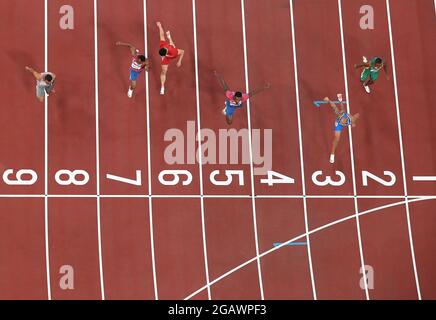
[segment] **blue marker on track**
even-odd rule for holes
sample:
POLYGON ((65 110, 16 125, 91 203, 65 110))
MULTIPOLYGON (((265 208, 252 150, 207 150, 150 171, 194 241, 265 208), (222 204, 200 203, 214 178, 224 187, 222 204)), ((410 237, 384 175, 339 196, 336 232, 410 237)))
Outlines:
MULTIPOLYGON (((307 242, 290 242, 292 243, 288 243, 284 246, 302 246, 307 245, 307 242)), ((273 246, 276 247, 277 247, 283 244, 284 243, 278 242, 273 243, 273 246)))
MULTIPOLYGON (((323 100, 319 100, 317 101, 313 101, 313 102, 316 107, 320 107, 323 104, 329 104, 329 103, 323 100)), ((335 104, 341 104, 341 101, 331 101, 335 104)), ((342 103, 346 104, 348 102, 346 101, 342 101, 342 103)))

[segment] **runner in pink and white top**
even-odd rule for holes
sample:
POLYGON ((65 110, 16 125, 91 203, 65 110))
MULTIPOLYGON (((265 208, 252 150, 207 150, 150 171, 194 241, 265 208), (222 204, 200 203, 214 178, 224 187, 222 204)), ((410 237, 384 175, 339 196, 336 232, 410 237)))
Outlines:
POLYGON ((214 74, 217 78, 222 87, 225 91, 226 100, 225 101, 225 107, 221 112, 226 116, 226 120, 229 125, 233 123, 233 115, 236 110, 242 107, 243 103, 256 94, 266 89, 270 88, 270 83, 266 83, 264 86, 254 90, 249 93, 245 93, 238 91, 231 91, 228 86, 223 77, 216 71, 214 71, 214 74))

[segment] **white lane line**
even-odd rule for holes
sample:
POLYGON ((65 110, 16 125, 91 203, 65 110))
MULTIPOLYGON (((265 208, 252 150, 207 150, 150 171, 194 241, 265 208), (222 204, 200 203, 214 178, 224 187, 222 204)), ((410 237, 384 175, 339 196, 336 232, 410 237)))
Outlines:
MULTIPOLYGON (((211 281, 209 284, 211 286, 250 264, 259 258, 262 258, 282 248, 287 246, 287 245, 300 239, 307 236, 306 232, 286 241, 281 243, 281 245, 272 248, 265 252, 248 260, 225 273, 211 281)), ((325 230, 343 222, 353 219, 357 216, 355 213, 327 224, 321 226, 308 232, 309 235, 325 230)), ((358 217, 365 215, 375 212, 379 212, 385 209, 405 204, 406 200, 401 201, 363 211, 357 214, 358 217)), ((206 289, 207 285, 205 285, 194 292, 187 296, 184 300, 188 300, 190 299, 205 289, 206 289)), ((434 200, 434 198, 419 198, 417 199, 409 200, 409 203, 430 200, 434 200)))
MULTIPOLYGON (((197 116, 197 129, 198 151, 199 176, 200 180, 200 194, 203 195, 203 186, 202 155, 201 132, 201 127, 200 120, 201 122, 200 107, 199 89, 198 56, 197 37, 196 20, 196 1, 192 0, 193 27, 194 37, 194 49, 195 57, 194 61, 195 65, 196 96, 197 116)), ((207 251, 206 232, 205 219, 204 202, 204 198, 200 196, 201 212, 202 230, 203 246, 203 250, 205 267, 206 283, 209 284, 209 277, 208 256, 207 251)), ((208 295, 208 299, 211 300, 211 294, 210 285, 207 288, 208 295)))
POLYGON ((101 295, 102 300, 105 300, 104 279, 103 267, 102 250, 101 223, 100 196, 100 158, 99 151, 100 153, 99 136, 99 89, 98 66, 98 29, 97 0, 94 0, 94 51, 95 59, 94 63, 95 91, 95 108, 96 130, 96 183, 97 195, 96 199, 97 209, 97 220, 98 242, 99 266, 100 277, 101 295))
MULTIPOLYGON (((302 188, 303 195, 307 194, 306 193, 305 177, 304 162, 303 147, 302 134, 301 119, 300 104, 298 72, 297 60, 295 28, 294 19, 293 0, 290 0, 290 10, 292 38, 293 60, 294 68, 294 72, 296 99, 297 113, 298 125, 299 141, 300 163, 301 170, 302 188)), ((303 198, 304 215, 306 236, 307 248, 311 281, 312 291, 314 300, 317 300, 316 286, 315 282, 312 262, 310 240, 308 232, 309 230, 308 218, 307 205, 307 201, 305 195, 303 198)))
MULTIPOLYGON (((153 280, 155 300, 158 300, 158 292, 156 270, 155 254, 154 235, 153 221, 152 200, 152 194, 151 171, 151 159, 150 134, 150 113, 149 90, 149 79, 148 72, 145 72, 146 90, 146 101, 147 123, 147 150, 148 172, 148 188, 149 196, 148 194, 149 214, 149 223, 150 241, 152 261, 153 280)), ((143 0, 143 8, 144 30, 144 47, 145 45, 144 53, 148 59, 148 47, 147 24, 147 0, 143 0)))
MULTIPOLYGON (((249 134, 248 134, 250 161, 251 192, 253 224, 255 238, 256 254, 259 257, 259 246, 257 225, 255 195, 254 178, 253 160, 251 128, 250 101, 251 100, 247 100, 247 107, 248 129, 249 134)), ((243 38, 244 58, 245 80, 246 92, 249 92, 248 63, 247 52, 246 34, 245 19, 245 11, 244 0, 241 0, 241 10, 242 20, 243 38)), ((260 258, 258 258, 257 263, 259 282, 260 289, 261 299, 264 300, 264 291, 262 277, 262 273, 260 261, 260 258)))
MULTIPOLYGON (((51 293, 50 266, 49 251, 49 233, 48 226, 49 228, 48 219, 48 159, 48 98, 45 94, 44 111, 44 116, 45 146, 44 150, 45 156, 45 178, 44 182, 45 214, 45 232, 46 266, 47 288, 48 296, 48 300, 52 300, 51 293)), ((45 54, 44 60, 44 64, 45 72, 48 72, 48 4, 48 0, 44 0, 44 35, 45 33, 44 48, 45 54)))
POLYGON ((421 295, 418 272, 416 264, 415 253, 413 242, 412 231, 410 217, 409 204, 407 200, 408 196, 406 173, 405 164, 404 150, 403 146, 402 131, 400 109, 398 93, 398 88, 396 74, 396 68, 394 48, 392 30, 390 10, 390 4, 389 0, 386 0, 387 15, 388 19, 389 35, 391 54, 394 85, 395 100, 397 116, 398 130, 400 148, 402 171, 403 178, 404 194, 406 201, 406 212, 408 231, 409 241, 412 258, 415 279, 417 292, 419 300, 421 300, 421 295))
MULTIPOLYGON (((347 68, 346 55, 345 50, 343 24, 342 11, 342 7, 341 0, 338 0, 338 6, 340 22, 340 27, 341 41, 343 64, 343 69, 345 85, 345 91, 347 102, 347 113, 351 114, 350 113, 350 98, 348 89, 347 68)), ((354 198, 354 203, 356 215, 356 226, 358 238, 359 249, 361 264, 361 270, 365 270, 365 265, 363 249, 361 237, 360 223, 359 218, 357 214, 359 211, 358 207, 357 198, 354 198)), ((348 127, 349 134, 350 156, 352 173, 353 181, 353 193, 355 197, 357 195, 356 180, 355 172, 354 155, 353 146, 352 131, 351 126, 348 127)), ((366 298, 368 300, 370 299, 369 294, 366 276, 366 272, 363 272, 365 292, 366 298)))
POLYGON ((413 176, 413 181, 436 181, 436 176, 413 176))
MULTIPOLYGON (((351 199, 355 196, 344 195, 292 195, 256 195, 256 198, 288 199, 301 199, 305 198, 316 199, 351 199)), ((110 194, 106 195, 100 194, 99 198, 177 198, 201 198, 201 195, 160 195, 136 194, 126 195, 118 194, 120 195, 110 194)), ((94 198, 98 196, 95 194, 76 194, 72 195, 66 194, 48 194, 47 198, 94 198)), ((43 198, 47 196, 44 194, 0 194, 0 198, 43 198)), ((390 195, 382 196, 370 195, 366 196, 356 196, 359 199, 404 199, 404 196, 394 196, 390 195)), ((204 195, 203 198, 251 198, 251 195, 204 195)), ((436 198, 436 195, 409 195, 408 198, 436 198)))

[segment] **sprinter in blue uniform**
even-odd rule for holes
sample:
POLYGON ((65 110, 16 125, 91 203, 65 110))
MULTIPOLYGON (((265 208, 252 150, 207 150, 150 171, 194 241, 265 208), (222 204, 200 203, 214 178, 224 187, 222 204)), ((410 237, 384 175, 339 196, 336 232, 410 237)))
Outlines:
POLYGON ((334 163, 335 159, 335 152, 340 139, 341 133, 344 127, 350 126, 354 127, 356 126, 356 122, 359 118, 359 114, 357 113, 354 115, 349 114, 345 111, 345 107, 342 98, 342 94, 338 94, 338 99, 341 103, 339 108, 327 97, 324 98, 324 101, 329 102, 335 113, 336 117, 334 127, 334 137, 332 145, 331 153, 330 158, 330 163, 334 163))

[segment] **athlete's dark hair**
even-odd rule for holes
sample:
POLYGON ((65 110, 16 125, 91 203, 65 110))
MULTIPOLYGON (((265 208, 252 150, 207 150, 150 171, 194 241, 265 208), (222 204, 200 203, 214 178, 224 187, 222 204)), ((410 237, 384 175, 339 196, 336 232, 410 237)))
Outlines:
POLYGON ((52 75, 48 74, 44 76, 44 80, 49 81, 47 82, 51 82, 53 79, 52 75))
POLYGON ((168 51, 166 48, 161 48, 159 51, 159 55, 163 57, 166 56, 166 55, 168 51))
POLYGON ((235 97, 242 98, 242 93, 238 91, 236 92, 235 93, 235 97))
POLYGON ((144 55, 139 55, 138 57, 141 62, 145 62, 146 59, 144 55))
POLYGON ((380 58, 376 58, 375 60, 376 61, 374 62, 379 64, 383 62, 384 61, 380 58))

